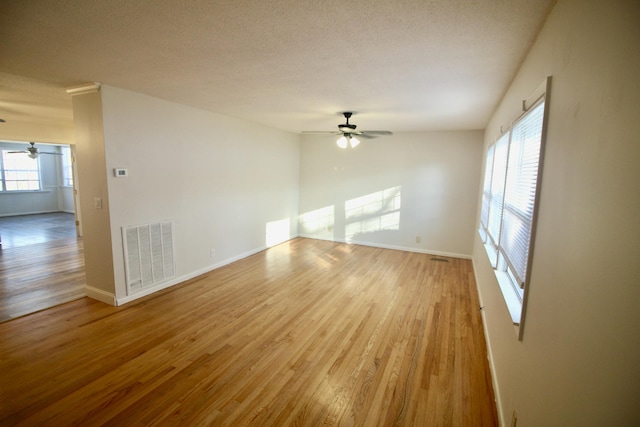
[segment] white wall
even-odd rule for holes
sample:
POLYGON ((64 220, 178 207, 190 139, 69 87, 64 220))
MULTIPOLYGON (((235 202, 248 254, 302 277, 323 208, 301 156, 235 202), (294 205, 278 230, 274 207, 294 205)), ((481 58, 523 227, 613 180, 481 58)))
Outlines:
POLYGON ((513 409, 518 413, 518 427, 556 426, 611 426, 638 425, 638 398, 640 392, 640 265, 637 259, 640 252, 640 120, 640 54, 640 3, 631 1, 559 0, 527 58, 487 127, 484 146, 489 144, 527 96, 549 75, 553 77, 545 164, 543 172, 539 217, 523 340, 519 342, 480 241, 476 236, 473 255, 487 332, 503 425, 510 425, 513 409))
POLYGON ((407 250, 469 257, 472 251, 478 186, 481 172, 482 131, 460 131, 455 132, 431 132, 399 133, 370 140, 364 139, 357 148, 343 150, 337 147, 334 136, 303 135, 301 148, 300 203, 300 235, 338 241, 347 241, 407 250))
POLYGON ((137 93, 102 85, 102 99, 112 244, 115 272, 115 291, 118 299, 123 299, 126 293, 121 227, 172 219, 174 223, 176 278, 183 278, 208 270, 218 264, 244 256, 297 234, 299 159, 299 137, 293 134, 164 101, 137 93), (276 222, 288 224, 279 236, 267 241, 267 229, 276 222), (114 178, 112 168, 128 168, 129 177, 114 178), (210 257, 211 249, 216 249, 215 258, 210 257))

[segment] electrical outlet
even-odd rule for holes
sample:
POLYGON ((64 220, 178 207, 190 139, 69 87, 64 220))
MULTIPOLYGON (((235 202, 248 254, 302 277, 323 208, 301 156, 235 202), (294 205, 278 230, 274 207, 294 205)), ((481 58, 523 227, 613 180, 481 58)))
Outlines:
POLYGON ((210 257, 213 258, 215 257, 216 251, 216 250, 212 248, 211 250, 210 248, 210 257))
POLYGON ((517 414, 515 410, 514 410, 512 414, 511 427, 516 427, 517 423, 517 414))
POLYGON ((416 240, 415 238, 416 243, 420 243, 421 242, 421 238, 420 236, 416 236, 416 240))
POLYGON ((97 197, 95 198, 94 199, 94 208, 97 209, 102 209, 102 199, 97 197))

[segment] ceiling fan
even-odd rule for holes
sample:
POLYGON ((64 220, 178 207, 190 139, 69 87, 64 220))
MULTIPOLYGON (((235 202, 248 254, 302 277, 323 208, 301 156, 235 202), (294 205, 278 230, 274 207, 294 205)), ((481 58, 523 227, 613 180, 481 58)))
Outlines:
POLYGON ((342 112, 346 120, 346 123, 338 125, 338 131, 303 131, 302 134, 326 134, 341 135, 336 143, 341 148, 346 149, 349 144, 354 149, 360 142, 357 137, 368 138, 374 138, 381 135, 392 135, 392 132, 388 131, 368 131, 362 130, 360 131, 356 130, 357 125, 349 123, 349 119, 353 116, 353 112, 342 112))
POLYGON ((26 151, 9 151, 8 153, 12 154, 23 153, 27 153, 30 158, 35 159, 40 154, 61 155, 62 155, 62 153, 54 152, 49 152, 39 151, 39 149, 35 147, 35 142, 30 142, 30 147, 27 148, 26 151))

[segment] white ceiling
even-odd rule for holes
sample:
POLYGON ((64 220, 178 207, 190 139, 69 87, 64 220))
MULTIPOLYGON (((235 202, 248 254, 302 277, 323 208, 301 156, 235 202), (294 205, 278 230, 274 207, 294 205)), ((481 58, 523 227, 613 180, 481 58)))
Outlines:
POLYGON ((342 121, 340 111, 356 111, 353 121, 361 128, 399 131, 483 129, 534 40, 555 0, 311 0, 215 0, 102 0, 23 0, 2 3, 0 18, 0 117, 7 121, 27 115, 36 120, 71 120, 70 99, 63 87, 94 81, 294 132, 306 130, 332 130, 342 121))

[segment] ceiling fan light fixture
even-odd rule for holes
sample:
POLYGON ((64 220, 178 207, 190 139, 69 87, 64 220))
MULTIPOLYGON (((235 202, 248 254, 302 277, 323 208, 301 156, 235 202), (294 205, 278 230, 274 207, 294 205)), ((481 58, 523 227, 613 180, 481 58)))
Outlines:
POLYGON ((29 153, 28 156, 29 157, 32 159, 36 159, 37 157, 37 153, 29 153))
POLYGON ((369 139, 382 135, 392 135, 392 131, 382 131, 378 130, 374 131, 356 131, 357 125, 348 122, 353 113, 351 112, 344 112, 343 114, 346 120, 346 123, 338 125, 338 132, 332 131, 302 131, 302 134, 325 134, 340 135, 336 142, 339 148, 344 149, 349 148, 347 147, 355 148, 360 144, 361 140, 354 135, 364 138, 369 139))

